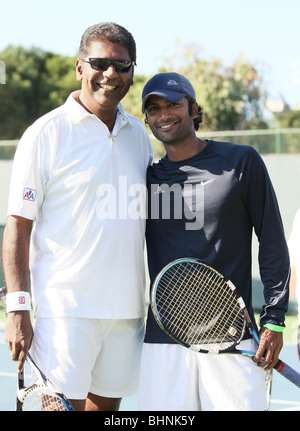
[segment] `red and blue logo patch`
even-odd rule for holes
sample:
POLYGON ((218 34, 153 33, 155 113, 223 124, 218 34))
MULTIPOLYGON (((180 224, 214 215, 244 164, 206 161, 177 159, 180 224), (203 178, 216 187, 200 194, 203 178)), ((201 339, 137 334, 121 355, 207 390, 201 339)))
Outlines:
POLYGON ((31 202, 35 202, 37 193, 36 190, 28 188, 25 188, 23 192, 23 199, 31 202))

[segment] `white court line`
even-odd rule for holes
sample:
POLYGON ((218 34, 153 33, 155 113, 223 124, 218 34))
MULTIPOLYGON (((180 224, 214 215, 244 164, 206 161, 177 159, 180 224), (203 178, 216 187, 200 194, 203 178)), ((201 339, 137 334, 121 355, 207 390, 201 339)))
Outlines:
POLYGON ((294 404, 300 406, 300 400, 299 402, 297 401, 287 401, 275 400, 271 399, 271 402, 279 404, 294 404))
POLYGON ((17 373, 7 372, 1 372, 0 370, 0 376, 3 377, 17 377, 17 373))
MULTIPOLYGON (((0 377, 6 377, 17 378, 17 372, 6 372, 0 371, 0 377)), ((30 378, 33 376, 30 374, 26 374, 25 372, 25 378, 30 378)))
MULTIPOLYGON (((274 411, 300 411, 300 405, 293 407, 289 407, 281 409, 277 409, 273 410, 274 411)), ((272 409, 270 410, 272 411, 272 409)))
MULTIPOLYGON (((291 407, 282 408, 280 409, 276 409, 276 411, 300 411, 300 402, 295 401, 279 400, 275 400, 271 399, 271 407, 272 405, 272 404, 276 404, 287 405, 291 407)), ((272 411, 272 408, 271 409, 272 411)))

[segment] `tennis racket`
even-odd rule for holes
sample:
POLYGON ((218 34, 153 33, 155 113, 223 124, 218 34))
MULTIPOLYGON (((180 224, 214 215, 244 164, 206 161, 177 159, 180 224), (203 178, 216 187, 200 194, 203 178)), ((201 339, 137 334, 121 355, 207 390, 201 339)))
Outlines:
MULTIPOLYGON (((204 353, 236 353, 253 358, 256 352, 236 349, 248 329, 255 341, 259 344, 259 337, 251 320, 243 300, 233 283, 213 268, 195 258, 181 258, 170 263, 162 269, 154 281, 151 296, 151 307, 155 318, 161 329, 177 342, 194 351, 204 353)), ((279 359, 274 368, 283 376, 300 388, 300 374, 279 359)))
POLYGON ((35 378, 34 383, 26 387, 24 377, 24 371, 18 374, 18 385, 16 409, 18 411, 74 411, 74 408, 58 387, 48 378, 43 373, 37 366, 28 352, 26 360, 30 366, 35 378))
MULTIPOLYGON (((61 391, 50 379, 46 377, 33 360, 29 352, 28 352, 26 360, 30 367, 34 378, 33 383, 26 387, 25 383, 24 368, 18 375, 18 382, 16 406, 16 411, 74 411, 74 409, 70 402, 61 391)), ((6 288, 2 287, 0 290, 0 299, 2 303, 4 311, 6 311, 6 288)))

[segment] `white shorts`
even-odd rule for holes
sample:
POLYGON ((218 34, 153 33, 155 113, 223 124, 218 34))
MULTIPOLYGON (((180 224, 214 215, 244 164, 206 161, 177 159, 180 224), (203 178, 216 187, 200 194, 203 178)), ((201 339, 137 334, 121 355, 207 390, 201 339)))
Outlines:
MULTIPOLYGON (((268 409, 265 379, 266 373, 249 358, 236 354, 205 354, 194 352, 182 346, 173 344, 151 344, 145 343, 143 347, 142 360, 138 400, 138 410, 143 411, 261 411, 268 409)), ((246 350, 256 351, 254 340, 244 340, 240 345, 246 350)))
POLYGON ((114 398, 121 398, 137 392, 142 346, 144 334, 144 318, 126 320, 62 318, 54 319, 37 319, 34 326, 34 337, 31 349, 32 355, 37 364, 46 375, 57 384, 66 396, 70 399, 85 399, 89 392, 100 396, 114 398))

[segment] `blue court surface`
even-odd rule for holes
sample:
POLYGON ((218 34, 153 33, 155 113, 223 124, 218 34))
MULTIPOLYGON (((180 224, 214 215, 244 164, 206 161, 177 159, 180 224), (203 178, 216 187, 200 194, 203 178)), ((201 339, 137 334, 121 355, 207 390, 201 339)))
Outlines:
MULTIPOLYGON (((0 411, 15 411, 16 388, 17 384, 16 363, 10 360, 10 352, 4 339, 3 330, 3 323, 0 321, 0 411)), ((273 374, 271 400, 270 411, 300 411, 300 389, 284 378, 274 370, 273 374)), ((287 344, 283 347, 280 358, 300 373, 300 362, 296 358, 296 346, 293 344, 287 344)), ((123 411, 137 411, 137 396, 136 395, 123 399, 120 410, 123 411)))

